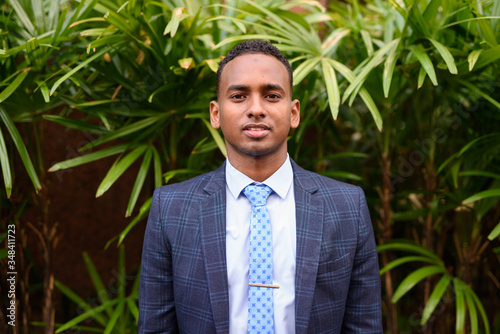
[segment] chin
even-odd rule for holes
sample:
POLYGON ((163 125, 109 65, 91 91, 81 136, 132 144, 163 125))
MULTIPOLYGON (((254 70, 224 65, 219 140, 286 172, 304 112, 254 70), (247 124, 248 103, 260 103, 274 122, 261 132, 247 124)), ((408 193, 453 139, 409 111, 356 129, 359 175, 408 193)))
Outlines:
POLYGON ((239 150, 239 152, 250 157, 258 158, 275 154, 277 154, 278 150, 279 149, 273 148, 266 149, 262 148, 258 148, 260 149, 243 149, 239 150))

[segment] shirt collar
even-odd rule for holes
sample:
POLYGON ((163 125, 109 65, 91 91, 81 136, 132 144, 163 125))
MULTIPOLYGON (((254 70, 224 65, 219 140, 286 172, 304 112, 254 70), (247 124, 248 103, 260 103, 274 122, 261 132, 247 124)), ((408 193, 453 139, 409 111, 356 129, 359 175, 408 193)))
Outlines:
MULTIPOLYGON (((278 170, 262 183, 268 186, 279 196, 283 199, 286 197, 293 181, 293 171, 288 154, 287 157, 283 164, 278 170)), ((258 182, 253 180, 233 167, 229 161, 229 159, 226 159, 226 183, 233 197, 237 199, 245 187, 250 184, 254 183, 261 184, 258 182)))

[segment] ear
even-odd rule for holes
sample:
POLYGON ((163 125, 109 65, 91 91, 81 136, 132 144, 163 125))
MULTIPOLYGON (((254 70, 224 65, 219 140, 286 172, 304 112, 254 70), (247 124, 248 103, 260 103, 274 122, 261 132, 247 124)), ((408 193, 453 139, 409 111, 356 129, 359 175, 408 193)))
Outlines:
POLYGON ((300 101, 296 99, 291 102, 291 123, 290 127, 293 129, 297 128, 299 126, 300 120, 300 101))
POLYGON ((219 106, 218 102, 214 101, 211 101, 210 104, 210 120, 211 124, 214 129, 219 129, 220 127, 220 119, 219 106))

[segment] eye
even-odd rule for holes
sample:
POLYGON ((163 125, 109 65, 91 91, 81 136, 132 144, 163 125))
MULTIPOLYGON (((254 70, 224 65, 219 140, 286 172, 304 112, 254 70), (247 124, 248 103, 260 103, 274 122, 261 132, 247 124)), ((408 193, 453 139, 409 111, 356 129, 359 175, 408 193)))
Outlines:
POLYGON ((266 96, 267 99, 273 101, 278 100, 282 97, 280 95, 272 93, 271 93, 267 95, 266 96))
POLYGON ((245 98, 245 95, 240 93, 237 93, 232 95, 230 97, 231 100, 241 100, 245 98))

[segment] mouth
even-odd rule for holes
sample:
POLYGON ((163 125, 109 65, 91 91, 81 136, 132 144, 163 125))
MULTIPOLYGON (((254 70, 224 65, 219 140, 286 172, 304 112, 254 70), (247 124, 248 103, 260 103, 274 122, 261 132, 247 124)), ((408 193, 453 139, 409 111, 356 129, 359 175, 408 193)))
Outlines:
POLYGON ((243 130, 249 137, 254 138, 261 138, 268 134, 270 132, 270 128, 267 126, 263 124, 247 124, 243 129, 243 130))

